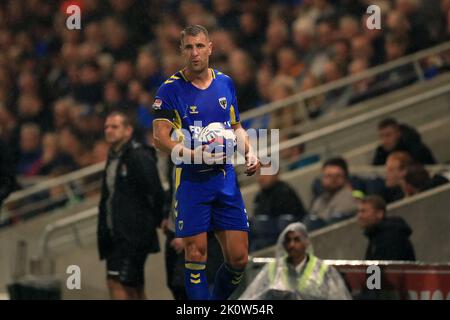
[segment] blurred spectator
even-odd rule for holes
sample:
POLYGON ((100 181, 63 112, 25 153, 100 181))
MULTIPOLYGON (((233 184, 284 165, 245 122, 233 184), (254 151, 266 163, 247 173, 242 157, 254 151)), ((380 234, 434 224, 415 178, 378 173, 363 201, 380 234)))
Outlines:
POLYGON ((417 51, 425 48, 431 45, 431 41, 427 24, 421 11, 422 4, 420 0, 395 0, 395 7, 401 14, 405 16, 408 21, 409 25, 409 37, 411 40, 410 45, 409 43, 408 53, 413 53, 417 51))
POLYGON ((231 0, 212 0, 213 13, 215 14, 217 21, 217 26, 226 30, 235 31, 239 30, 239 19, 237 10, 234 8, 235 2, 231 0))
POLYGON ((18 189, 18 185, 16 180, 14 167, 12 161, 11 155, 8 149, 7 144, 0 140, 0 207, 5 199, 9 196, 9 194, 18 189))
POLYGON ((348 40, 350 40, 354 37, 358 35, 360 31, 360 28, 358 20, 352 16, 348 15, 341 17, 339 21, 339 31, 338 31, 341 38, 348 40))
POLYGON ((410 165, 407 169, 402 187, 402 190, 406 198, 407 197, 412 196, 421 192, 427 189, 431 184, 431 178, 428 172, 423 166, 419 165, 410 165))
POLYGON ((374 50, 371 42, 368 36, 364 34, 361 34, 351 39, 351 53, 352 59, 367 59, 372 67, 380 62, 376 60, 379 58, 374 54, 374 50))
MULTIPOLYGON (((292 78, 284 76, 277 76, 272 82, 270 89, 270 102, 276 102, 285 99, 292 95, 294 92, 294 81, 292 78)), ((270 128, 274 128, 289 127, 293 125, 296 119, 295 114, 295 109, 291 107, 292 108, 285 108, 278 110, 272 115, 271 120, 270 128)))
POLYGON ((282 75, 291 77, 295 79, 299 78, 303 72, 305 68, 304 64, 298 59, 296 52, 293 47, 284 47, 279 50, 277 55, 278 75, 282 75))
POLYGON ((68 155, 64 153, 61 153, 58 141, 58 136, 54 133, 44 133, 42 141, 42 156, 40 161, 39 175, 49 175, 55 168, 59 168, 63 167, 70 171, 75 169, 76 166, 72 158, 68 155))
POLYGON ((241 15, 239 20, 240 24, 239 46, 245 50, 259 63, 261 59, 261 54, 260 49, 264 42, 264 34, 262 34, 261 29, 264 24, 263 18, 256 13, 252 11, 244 11, 241 15))
POLYGON ((64 127, 70 124, 71 120, 71 110, 74 106, 74 101, 70 98, 62 98, 56 101, 55 102, 53 108, 53 127, 57 130, 59 130, 64 127))
POLYGON ((80 80, 79 84, 75 86, 73 94, 76 101, 90 104, 92 107, 96 104, 102 101, 102 97, 103 85, 101 80, 100 67, 97 62, 88 62, 83 65, 79 70, 80 74, 80 80))
POLYGON ((17 174, 22 175, 29 177, 37 175, 39 173, 40 165, 40 159, 42 154, 41 141, 41 130, 37 124, 27 123, 22 125, 20 131, 20 157, 17 166, 16 170, 17 174))
MULTIPOLYGON (((308 112, 310 118, 316 118, 321 114, 322 108, 321 108, 324 101, 324 95, 318 95, 307 99, 305 99, 305 106, 308 112)), ((319 79, 312 74, 308 72, 304 77, 300 88, 302 92, 312 89, 320 85, 319 79)))
POLYGON ((352 298, 343 280, 337 270, 333 267, 326 264, 321 260, 313 255, 313 250, 306 227, 302 224, 297 222, 288 225, 279 235, 276 247, 276 260, 265 265, 255 278, 240 297, 240 299, 251 300, 316 300, 320 299, 333 300, 347 300, 352 298))
POLYGON ((404 183, 402 185, 402 190, 406 198, 407 197, 412 196, 419 193, 433 188, 443 184, 448 183, 447 178, 442 175, 438 174, 431 176, 427 170, 423 166, 419 164, 416 164, 408 166, 404 179, 404 183))
POLYGON ((276 59, 277 52, 283 47, 287 45, 289 40, 289 31, 288 27, 285 22, 279 20, 275 20, 270 23, 267 27, 266 32, 266 41, 262 49, 264 54, 266 58, 273 63, 275 63, 276 59))
POLYGON ((372 165, 384 165, 389 154, 395 151, 407 151, 412 157, 414 161, 423 164, 435 164, 436 162, 431 150, 422 142, 420 135, 415 129, 405 124, 399 124, 394 118, 387 118, 378 123, 378 131, 381 144, 375 151, 374 157, 372 161, 372 165))
POLYGON ((92 163, 88 149, 83 143, 83 139, 79 131, 73 127, 65 127, 60 131, 59 136, 59 144, 62 152, 68 155, 72 158, 75 163, 77 168, 81 168, 88 165, 92 163))
POLYGON ((147 51, 143 51, 139 53, 136 64, 136 68, 138 79, 143 83, 145 90, 152 92, 156 90, 159 86, 165 79, 160 70, 157 59, 154 55, 147 51))
POLYGON ((232 52, 229 58, 230 66, 230 74, 234 80, 236 88, 237 98, 240 112, 244 112, 257 106, 259 99, 258 100, 257 89, 255 83, 255 73, 254 64, 248 54, 241 50, 232 52))
POLYGON ((292 187, 279 179, 279 173, 271 175, 258 175, 258 182, 260 189, 254 199, 254 215, 266 215, 273 218, 283 215, 289 214, 294 216, 297 221, 301 221, 307 213, 300 198, 292 187))
POLYGON ((115 61, 128 60, 134 60, 136 55, 136 48, 132 43, 129 38, 129 34, 126 27, 116 18, 109 17, 104 20, 103 25, 103 32, 105 35, 106 41, 106 45, 105 52, 111 54, 115 61))
POLYGON ((398 200, 403 198, 404 196, 402 189, 404 185, 404 180, 408 166, 412 165, 414 161, 411 157, 410 154, 404 151, 393 151, 388 157, 386 163, 386 179, 385 184, 386 188, 384 192, 383 197, 387 204, 398 200))
POLYGON ((322 171, 322 185, 323 191, 314 199, 309 211, 310 215, 317 217, 326 223, 332 222, 334 220, 344 218, 355 213, 357 209, 357 202, 352 193, 352 188, 348 179, 349 175, 347 162, 341 158, 333 158, 328 160, 323 164, 322 171))
POLYGON ((400 217, 386 217, 386 205, 383 199, 377 196, 369 196, 360 201, 357 218, 360 226, 364 231, 365 236, 368 238, 369 242, 364 259, 367 260, 392 260, 415 261, 415 254, 412 244, 409 239, 412 231, 406 222, 400 217))

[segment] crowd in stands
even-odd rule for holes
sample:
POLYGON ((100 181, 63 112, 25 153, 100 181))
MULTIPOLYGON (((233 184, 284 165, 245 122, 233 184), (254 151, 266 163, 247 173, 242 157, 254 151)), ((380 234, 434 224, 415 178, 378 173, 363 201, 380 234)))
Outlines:
MULTIPOLYGON (((11 0, 0 3, 0 121, 1 139, 9 146, 16 174, 27 177, 55 174, 63 168, 70 171, 106 159, 106 146, 102 139, 103 120, 108 111, 119 108, 135 116, 142 138, 151 129, 152 115, 150 109, 154 92, 163 81, 183 66, 179 56, 179 34, 186 24, 201 24, 208 28, 214 45, 211 65, 232 76, 237 88, 240 113, 268 102, 277 101, 299 92, 327 83, 436 44, 448 39, 450 3, 441 0, 438 10, 426 1, 411 0, 347 1, 310 0, 248 1, 216 0, 152 1, 135 0, 109 1, 91 0, 82 2, 81 30, 67 30, 64 1, 32 0, 11 0), (382 30, 369 30, 366 26, 368 4, 379 4, 382 14, 382 30)), ((331 108, 339 108, 367 96, 367 89, 376 87, 372 82, 363 81, 346 90, 331 91, 327 96, 309 101, 310 113, 316 117, 331 108)), ((446 55, 424 61, 431 76, 446 66, 446 55)), ((284 127, 296 119, 285 109, 281 122, 284 127)), ((388 78, 396 78, 394 73, 382 79, 375 79, 382 91, 388 78)), ((405 76, 406 70, 396 70, 405 76)))
MULTIPOLYGON (((311 185, 312 202, 304 207, 301 199, 290 185, 279 180, 279 175, 268 177, 261 176, 258 181, 260 189, 254 199, 254 216, 252 225, 254 232, 251 236, 253 241, 250 246, 251 250, 257 250, 275 243, 278 235, 289 222, 302 221, 310 231, 338 222, 356 215, 361 202, 366 203, 364 199, 368 198, 367 202, 386 214, 386 204, 406 198, 449 182, 447 171, 431 174, 424 165, 432 165, 437 163, 436 159, 431 150, 422 140, 421 136, 415 128, 403 123, 399 123, 395 118, 385 118, 378 123, 379 146, 374 150, 371 165, 385 167, 383 176, 369 177, 351 174, 347 161, 341 157, 328 158, 323 162, 321 176, 316 178, 311 185)), ((302 154, 300 146, 299 150, 289 152, 296 156, 302 154)), ((287 169, 291 170, 301 168, 291 164, 287 169)), ((394 228, 398 221, 394 219, 394 228)))

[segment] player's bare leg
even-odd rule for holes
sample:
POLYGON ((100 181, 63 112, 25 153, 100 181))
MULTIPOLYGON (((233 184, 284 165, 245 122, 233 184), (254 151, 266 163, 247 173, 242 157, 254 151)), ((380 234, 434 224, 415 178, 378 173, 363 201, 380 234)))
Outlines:
POLYGON ((115 279, 108 279, 107 282, 108 287, 110 295, 111 300, 132 300, 139 299, 136 289, 129 287, 125 286, 119 281, 115 279))
POLYGON ((206 274, 207 248, 207 234, 205 232, 192 236, 183 238, 185 250, 185 278, 186 292, 190 300, 207 300, 210 296, 206 274))
POLYGON ((223 300, 228 298, 238 286, 240 283, 244 274, 244 270, 248 261, 248 233, 244 231, 228 230, 221 231, 216 231, 216 237, 221 245, 225 260, 225 261, 217 272, 215 280, 214 290, 211 299, 219 299, 223 300))

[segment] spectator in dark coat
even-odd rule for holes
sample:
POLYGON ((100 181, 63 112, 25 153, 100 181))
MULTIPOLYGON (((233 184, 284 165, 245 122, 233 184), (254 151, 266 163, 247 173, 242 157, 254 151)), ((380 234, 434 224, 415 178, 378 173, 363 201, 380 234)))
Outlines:
POLYGON ((399 124, 394 118, 386 118, 379 123, 378 128, 379 136, 381 141, 381 145, 377 147, 372 163, 374 165, 384 165, 389 154, 395 151, 407 151, 412 157, 414 161, 423 164, 435 164, 436 162, 434 156, 430 150, 422 141, 419 133, 413 128, 404 124, 399 124))
POLYGON ((302 201, 294 190, 286 183, 280 180, 278 174, 272 175, 258 175, 258 182, 261 190, 257 194, 254 200, 255 208, 254 215, 267 215, 273 217, 290 214, 296 217, 300 221, 305 217, 306 213, 302 201))
POLYGON ((394 260, 415 261, 415 255, 413 246, 409 239, 412 231, 408 224, 400 217, 386 217, 386 205, 383 199, 377 196, 368 196, 362 200, 359 206, 357 218, 359 224, 364 230, 364 235, 368 238, 369 242, 365 255, 365 260, 394 260))

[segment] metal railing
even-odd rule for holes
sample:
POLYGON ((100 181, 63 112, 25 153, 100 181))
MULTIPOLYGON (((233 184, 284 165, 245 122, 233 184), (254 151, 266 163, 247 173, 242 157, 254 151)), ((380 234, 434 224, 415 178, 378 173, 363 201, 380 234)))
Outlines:
MULTIPOLYGON (((419 79, 424 79, 420 65, 420 60, 433 55, 439 54, 450 49, 450 41, 438 46, 404 57, 392 62, 373 68, 352 76, 347 77, 331 83, 320 86, 292 96, 281 101, 268 104, 244 113, 240 116, 242 121, 259 117, 278 110, 289 107, 306 99, 332 91, 375 76, 402 66, 413 63, 419 79)), ((88 177, 96 175, 104 169, 105 163, 102 162, 56 178, 50 179, 29 188, 15 192, 4 202, 0 216, 0 222, 14 215, 15 214, 8 209, 21 201, 57 186, 63 186, 65 195, 70 199, 74 199, 75 195, 71 186, 76 182, 88 177)), ((380 115, 404 108, 420 99, 425 100, 431 97, 448 91, 449 86, 445 86, 423 94, 420 98, 414 97, 395 104, 372 111, 318 130, 307 133, 303 135, 281 143, 278 148, 281 151, 300 144, 317 140, 322 137, 338 132, 350 126, 354 126, 368 121, 380 115)))
POLYGON ((100 188, 100 184, 98 179, 89 181, 89 179, 98 175, 104 170, 105 162, 101 162, 59 177, 52 178, 22 190, 17 191, 13 193, 4 201, 0 217, 0 223, 11 219, 16 219, 20 220, 26 214, 38 211, 45 211, 45 209, 52 206, 60 200, 68 200, 64 203, 73 204, 78 202, 80 196, 85 196, 91 192, 97 192, 100 188), (62 188, 61 193, 58 198, 50 197, 49 190, 56 187, 62 188))
POLYGON ((36 258, 41 259, 48 258, 49 250, 49 242, 53 234, 63 229, 69 229, 73 235, 77 245, 81 245, 82 241, 78 227, 79 224, 86 221, 97 218, 98 212, 98 207, 93 207, 93 208, 86 210, 69 217, 64 218, 52 223, 48 224, 45 228, 39 240, 38 257, 36 258))
POLYGON ((420 82, 425 80, 420 62, 424 58, 442 53, 450 49, 450 42, 446 42, 439 45, 398 59, 379 66, 374 67, 357 74, 346 77, 293 95, 285 99, 264 105, 246 112, 241 115, 241 120, 244 121, 263 116, 281 109, 291 107, 294 105, 298 106, 303 109, 303 113, 308 114, 305 104, 303 102, 307 99, 322 95, 335 90, 340 89, 363 80, 372 78, 379 75, 406 65, 413 64, 416 75, 420 82))

